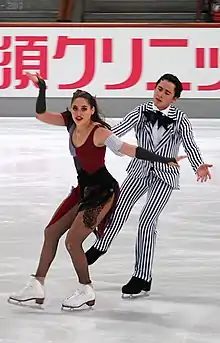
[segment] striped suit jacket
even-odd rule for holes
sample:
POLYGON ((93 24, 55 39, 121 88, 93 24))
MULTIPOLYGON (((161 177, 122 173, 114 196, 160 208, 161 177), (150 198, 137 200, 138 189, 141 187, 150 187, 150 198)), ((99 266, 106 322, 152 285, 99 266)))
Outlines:
MULTIPOLYGON (((171 104, 168 114, 168 117, 172 118, 175 122, 168 126, 168 130, 164 132, 162 137, 156 148, 154 148, 153 141, 152 124, 146 121, 145 111, 149 110, 153 111, 153 102, 151 101, 140 105, 126 115, 121 122, 113 127, 112 130, 119 138, 132 129, 134 129, 138 145, 148 150, 159 154, 166 157, 177 157, 181 143, 182 144, 195 173, 200 165, 204 163, 198 147, 195 141, 191 124, 186 114, 171 104)), ((151 168, 152 168, 157 176, 175 189, 179 189, 179 168, 156 162, 150 162, 133 158, 127 168, 127 172, 137 178, 146 178, 148 175, 151 168)))

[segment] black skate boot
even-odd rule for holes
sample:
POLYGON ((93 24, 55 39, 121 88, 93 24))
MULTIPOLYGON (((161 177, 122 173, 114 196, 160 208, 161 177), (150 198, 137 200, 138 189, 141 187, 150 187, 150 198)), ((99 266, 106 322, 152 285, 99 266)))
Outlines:
POLYGON ((146 292, 149 292, 151 289, 152 279, 148 281, 145 281, 144 286, 142 290, 146 292))
POLYGON ((148 282, 144 280, 133 276, 127 284, 122 287, 122 296, 126 295, 130 295, 130 296, 134 295, 138 295, 143 291, 147 292, 150 290, 151 286, 151 281, 148 282))
POLYGON ((97 249, 93 246, 85 253, 86 255, 88 265, 91 265, 100 257, 106 253, 106 251, 101 251, 97 249))

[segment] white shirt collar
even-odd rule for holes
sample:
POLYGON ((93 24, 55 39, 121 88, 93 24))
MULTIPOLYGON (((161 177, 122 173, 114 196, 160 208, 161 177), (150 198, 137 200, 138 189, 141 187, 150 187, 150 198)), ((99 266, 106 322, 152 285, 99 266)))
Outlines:
POLYGON ((168 115, 171 105, 166 108, 167 109, 161 110, 159 110, 153 103, 153 111, 159 111, 165 115, 168 116, 168 115))

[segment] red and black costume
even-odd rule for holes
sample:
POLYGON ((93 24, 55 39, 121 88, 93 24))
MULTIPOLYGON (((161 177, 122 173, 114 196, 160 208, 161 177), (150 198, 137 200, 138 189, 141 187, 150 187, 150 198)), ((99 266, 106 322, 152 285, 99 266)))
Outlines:
POLYGON ((102 235, 115 206, 119 193, 119 186, 117 182, 108 171, 105 165, 105 160, 106 146, 101 147, 97 147, 94 145, 93 138, 95 130, 99 127, 98 125, 93 128, 84 144, 78 148, 74 147, 72 140, 73 132, 76 126, 69 111, 67 111, 62 113, 63 118, 69 134, 69 146, 70 152, 73 157, 77 172, 78 184, 76 188, 73 187, 71 192, 58 209, 48 226, 53 224, 74 207, 78 206, 77 212, 84 211, 83 220, 85 225, 93 230, 96 226, 97 218, 107 201, 114 195, 114 200, 112 208, 98 226, 96 233, 102 235))
MULTIPOLYGON (((110 219, 112 213, 113 213, 119 193, 119 186, 117 182, 107 170, 105 164, 105 160, 106 146, 102 147, 95 147, 93 140, 94 131, 102 124, 96 126, 91 132, 83 145, 77 148, 73 146, 72 138, 73 132, 76 126, 72 118, 71 112, 67 110, 61 114, 63 118, 69 134, 69 144, 70 152, 74 160, 78 176, 78 186, 72 189, 70 194, 60 206, 48 225, 49 226, 53 224, 60 219, 74 207, 77 206, 77 211, 83 211, 83 220, 85 225, 93 230, 96 229, 97 218, 102 209, 110 198, 114 195, 114 201, 111 209, 98 226, 98 228, 94 232, 100 235, 103 235, 105 227, 110 219)), ((136 150, 135 157, 139 159, 164 163, 176 162, 175 158, 170 158, 161 156, 137 146, 136 150)), ((39 93, 36 104, 36 113, 42 113, 46 112, 46 85, 43 79, 38 78, 39 93)))

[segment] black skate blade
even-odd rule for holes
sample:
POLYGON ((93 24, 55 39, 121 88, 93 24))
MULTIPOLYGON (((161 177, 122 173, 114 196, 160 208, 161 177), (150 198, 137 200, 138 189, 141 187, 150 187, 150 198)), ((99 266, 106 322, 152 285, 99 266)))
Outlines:
POLYGON ((30 303, 30 301, 35 301, 35 299, 25 300, 27 301, 20 301, 13 299, 10 298, 7 300, 9 304, 20 307, 40 310, 44 310, 44 307, 43 309, 42 305, 34 303, 35 304, 30 303))
POLYGON ((140 298, 148 297, 149 295, 149 293, 144 291, 139 292, 141 293, 135 294, 130 294, 122 293, 122 299, 127 300, 134 300, 140 298))
POLYGON ((61 311, 66 312, 80 311, 87 310, 89 309, 92 310, 94 305, 92 306, 90 306, 85 303, 83 303, 83 304, 77 307, 74 307, 62 305, 61 307, 61 311))

